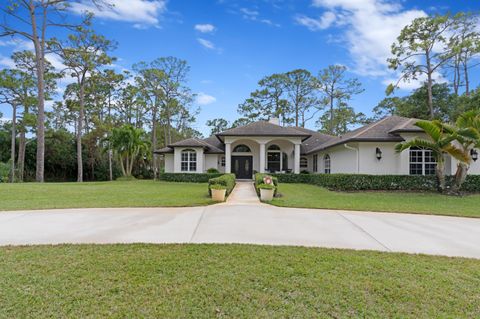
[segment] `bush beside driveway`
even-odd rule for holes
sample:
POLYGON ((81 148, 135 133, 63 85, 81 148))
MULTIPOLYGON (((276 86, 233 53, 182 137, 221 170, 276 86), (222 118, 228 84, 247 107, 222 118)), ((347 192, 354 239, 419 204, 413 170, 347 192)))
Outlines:
POLYGON ((469 217, 480 218, 480 194, 466 195, 461 197, 441 195, 436 193, 427 192, 375 191, 347 192, 337 192, 313 185, 303 184, 299 184, 279 183, 279 189, 280 197, 274 198, 271 204, 278 206, 287 207, 330 209, 383 212, 388 212, 411 213, 469 217))

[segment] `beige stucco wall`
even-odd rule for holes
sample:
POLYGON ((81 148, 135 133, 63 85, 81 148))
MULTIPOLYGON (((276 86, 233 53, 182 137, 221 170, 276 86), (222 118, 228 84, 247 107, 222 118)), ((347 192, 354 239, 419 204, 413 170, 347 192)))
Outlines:
POLYGON ((173 173, 174 171, 174 154, 165 154, 164 158, 165 166, 164 168, 166 173, 173 173))
POLYGON ((219 157, 217 154, 204 154, 205 158, 204 165, 204 171, 206 171, 211 168, 213 168, 218 169, 218 168, 220 165, 218 161, 219 157))

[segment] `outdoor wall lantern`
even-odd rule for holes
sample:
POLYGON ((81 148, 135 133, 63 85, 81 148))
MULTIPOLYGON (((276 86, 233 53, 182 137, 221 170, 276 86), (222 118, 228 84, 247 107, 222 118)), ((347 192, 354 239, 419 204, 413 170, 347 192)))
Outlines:
POLYGON ((382 156, 382 152, 381 151, 377 146, 376 151, 376 158, 379 160, 381 160, 382 156))
POLYGON ((473 161, 477 161, 478 157, 478 152, 474 149, 472 149, 470 153, 471 153, 471 158, 472 156, 473 161))

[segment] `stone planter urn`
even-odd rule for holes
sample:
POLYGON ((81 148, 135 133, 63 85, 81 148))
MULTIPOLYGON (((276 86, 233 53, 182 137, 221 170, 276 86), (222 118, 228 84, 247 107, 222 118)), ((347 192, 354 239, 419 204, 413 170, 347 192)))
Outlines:
POLYGON ((221 202, 225 201, 226 191, 226 189, 211 189, 211 196, 213 201, 216 201, 221 202))
POLYGON ((261 201, 272 201, 274 194, 274 189, 260 189, 260 197, 261 201))

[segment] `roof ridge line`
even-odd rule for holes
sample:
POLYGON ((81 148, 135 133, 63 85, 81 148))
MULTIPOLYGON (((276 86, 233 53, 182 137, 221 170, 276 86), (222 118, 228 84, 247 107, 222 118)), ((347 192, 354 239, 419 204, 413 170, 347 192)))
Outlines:
POLYGON ((363 130, 362 130, 356 134, 348 138, 351 138, 349 139, 355 138, 369 130, 375 127, 381 123, 385 121, 391 117, 386 117, 378 121, 369 127, 367 127, 363 130))

